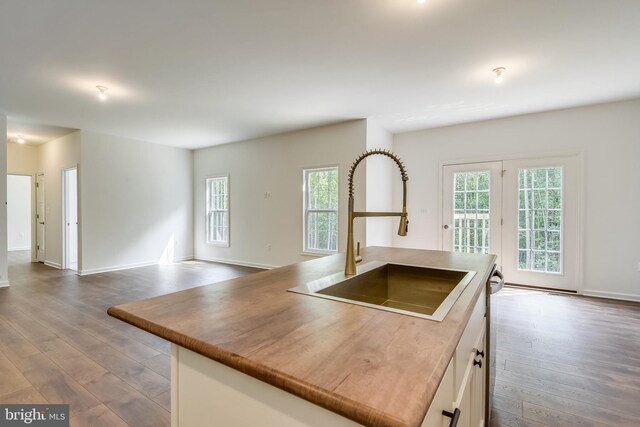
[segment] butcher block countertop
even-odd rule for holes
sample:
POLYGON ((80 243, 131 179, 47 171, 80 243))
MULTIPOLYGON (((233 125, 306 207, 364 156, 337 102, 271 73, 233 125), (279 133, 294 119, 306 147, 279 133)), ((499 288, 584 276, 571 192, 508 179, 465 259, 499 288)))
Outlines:
POLYGON ((393 248, 369 247, 362 251, 363 263, 375 260, 441 268, 472 270, 478 272, 441 323, 434 321, 285 291, 290 288, 344 270, 344 254, 334 255, 238 278, 110 308, 108 314, 179 345, 367 426, 420 426, 464 330, 495 261, 495 256, 393 248))

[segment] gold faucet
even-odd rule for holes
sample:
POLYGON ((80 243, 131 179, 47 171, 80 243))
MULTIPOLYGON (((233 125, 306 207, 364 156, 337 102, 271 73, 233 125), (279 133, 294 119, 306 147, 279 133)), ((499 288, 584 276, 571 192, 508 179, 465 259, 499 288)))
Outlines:
POLYGON ((345 275, 356 275, 356 258, 354 254, 353 235, 353 220, 357 217, 377 217, 400 216, 400 222, 398 232, 398 236, 406 236, 408 229, 408 222, 406 204, 406 184, 409 179, 403 164, 397 156, 386 150, 375 149, 367 151, 359 156, 354 162, 351 167, 348 178, 349 191, 348 212, 348 235, 346 253, 345 275), (403 183, 403 203, 402 212, 354 212, 353 179, 355 170, 361 161, 372 155, 383 155, 389 157, 396 163, 400 170, 403 183))

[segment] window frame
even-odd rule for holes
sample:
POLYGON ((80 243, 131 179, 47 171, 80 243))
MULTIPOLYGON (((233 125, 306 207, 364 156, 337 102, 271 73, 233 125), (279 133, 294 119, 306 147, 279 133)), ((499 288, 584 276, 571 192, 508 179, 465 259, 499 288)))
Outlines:
MULTIPOLYGON (((205 243, 208 245, 218 247, 230 247, 231 234, 230 231, 230 214, 231 210, 230 207, 231 203, 230 190, 230 173, 220 173, 218 174, 210 174, 205 177, 205 225, 204 229, 205 233, 205 243), (226 227, 227 231, 226 236, 226 241, 216 241, 218 240, 209 241, 208 236, 209 236, 210 218, 209 213, 211 212, 209 209, 210 201, 210 181, 212 181, 223 177, 226 181, 227 208, 226 211, 226 227)), ((225 210, 213 210, 217 212, 225 212, 225 210)))
POLYGON ((339 164, 330 164, 326 165, 306 167, 302 167, 302 254, 319 256, 330 255, 339 253, 340 243, 340 166, 339 164), (309 192, 307 187, 308 177, 309 173, 316 172, 328 171, 333 169, 338 173, 337 186, 337 197, 336 199, 337 205, 336 209, 308 209, 308 200, 309 192), (307 240, 308 232, 307 228, 308 224, 307 219, 309 211, 314 212, 336 212, 336 250, 326 250, 309 248, 307 240))

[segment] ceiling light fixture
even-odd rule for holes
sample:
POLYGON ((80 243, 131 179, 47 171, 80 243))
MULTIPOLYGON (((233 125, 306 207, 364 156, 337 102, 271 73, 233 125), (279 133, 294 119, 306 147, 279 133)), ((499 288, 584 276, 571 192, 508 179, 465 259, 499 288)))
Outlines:
POLYGON ((426 0, 417 0, 417 1, 418 4, 422 4, 426 3, 426 0))
POLYGON ((102 101, 106 101, 108 97, 107 96, 106 92, 108 89, 108 88, 104 86, 99 85, 95 87, 98 89, 98 98, 102 101))
POLYGON ((25 140, 23 136, 21 135, 19 135, 16 141, 17 143, 21 144, 25 143, 25 140))
POLYGON ((506 70, 506 68, 504 67, 499 67, 492 70, 495 75, 495 83, 498 84, 502 83, 503 79, 503 74, 506 70))

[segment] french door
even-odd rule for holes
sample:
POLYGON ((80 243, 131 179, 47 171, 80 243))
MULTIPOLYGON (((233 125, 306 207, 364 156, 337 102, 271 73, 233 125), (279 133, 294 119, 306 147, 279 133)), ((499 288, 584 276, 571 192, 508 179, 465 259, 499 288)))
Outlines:
POLYGON ((578 192, 579 188, 579 165, 577 156, 511 160, 443 166, 443 201, 442 248, 447 251, 473 253, 490 253, 498 256, 498 265, 504 274, 507 283, 574 291, 578 290, 579 240, 578 192))
POLYGON ((577 156, 504 161, 503 250, 503 272, 506 282, 510 283, 573 291, 578 291, 579 242, 579 163, 577 156))
POLYGON ((502 161, 453 165, 444 166, 443 188, 443 212, 442 245, 444 251, 471 253, 494 254, 498 255, 498 267, 501 263, 500 255, 502 251, 501 222, 502 200, 502 161))

